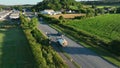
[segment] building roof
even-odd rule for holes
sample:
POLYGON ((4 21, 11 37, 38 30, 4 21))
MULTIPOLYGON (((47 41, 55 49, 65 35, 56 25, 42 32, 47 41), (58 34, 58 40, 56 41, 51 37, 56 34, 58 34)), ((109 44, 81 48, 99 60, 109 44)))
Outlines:
POLYGON ((46 12, 56 12, 54 10, 50 9, 51 10, 47 9, 43 11, 46 12))

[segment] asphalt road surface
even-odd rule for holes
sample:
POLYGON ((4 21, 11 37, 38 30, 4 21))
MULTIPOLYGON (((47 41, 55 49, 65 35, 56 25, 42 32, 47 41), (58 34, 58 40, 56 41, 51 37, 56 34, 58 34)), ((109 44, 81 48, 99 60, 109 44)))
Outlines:
MULTIPOLYGON (((66 47, 62 47, 62 50, 66 52, 73 60, 74 61, 82 67, 80 68, 119 68, 115 66, 103 59, 95 53, 92 51, 78 44, 65 36, 64 37, 68 42, 68 46, 66 47)), ((44 24, 43 22, 39 24, 38 28, 44 33, 48 32, 47 33, 51 36, 49 37, 52 37, 55 42, 57 36, 56 35, 58 32, 52 28, 50 27, 46 24, 44 24)), ((59 46, 58 44, 57 46, 59 46)))
POLYGON ((9 14, 13 12, 11 11, 3 11, 1 12, 0 13, 0 21, 6 20, 6 19, 9 15, 9 14))

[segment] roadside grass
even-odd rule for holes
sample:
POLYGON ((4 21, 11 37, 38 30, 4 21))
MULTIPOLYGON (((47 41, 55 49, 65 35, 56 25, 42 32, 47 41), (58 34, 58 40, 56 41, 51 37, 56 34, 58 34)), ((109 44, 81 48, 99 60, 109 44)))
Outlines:
POLYGON ((0 27, 1 25, 0 30, 0 68, 33 68, 34 66, 35 61, 34 60, 32 55, 31 52, 29 45, 25 36, 22 30, 19 26, 17 26, 13 25, 15 24, 11 25, 7 23, 11 23, 7 21, 5 22, 0 22, 0 27))
POLYGON ((62 28, 57 25, 50 25, 50 26, 58 31, 62 32, 63 33, 68 37, 71 38, 71 39, 79 44, 80 44, 89 49, 95 52, 99 55, 101 55, 99 56, 112 64, 116 65, 120 67, 120 62, 116 57, 106 50, 98 46, 93 46, 92 44, 92 46, 85 43, 86 42, 80 41, 78 40, 80 39, 76 39, 70 35, 65 32, 64 33, 64 28, 62 28))

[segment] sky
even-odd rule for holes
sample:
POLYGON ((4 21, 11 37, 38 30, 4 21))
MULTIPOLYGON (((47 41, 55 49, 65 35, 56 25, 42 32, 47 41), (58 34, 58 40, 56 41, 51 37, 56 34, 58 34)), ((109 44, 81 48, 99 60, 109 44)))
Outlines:
POLYGON ((41 1, 43 0, 0 0, 0 4, 5 5, 15 5, 28 4, 36 4, 41 1))
MULTIPOLYGON (((41 1, 43 0, 0 0, 0 4, 5 5, 15 5, 28 4, 36 4, 41 1)), ((80 1, 81 0, 76 0, 76 1, 80 1)), ((83 1, 85 0, 82 0, 83 1)))

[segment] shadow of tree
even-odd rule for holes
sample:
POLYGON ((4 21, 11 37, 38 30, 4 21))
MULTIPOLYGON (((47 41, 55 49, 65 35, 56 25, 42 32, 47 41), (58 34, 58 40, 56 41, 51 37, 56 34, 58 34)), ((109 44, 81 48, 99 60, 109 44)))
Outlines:
POLYGON ((120 56, 120 41, 118 40, 114 40, 109 43, 109 47, 112 51, 113 52, 120 56))
MULTIPOLYGON (((96 53, 92 51, 87 48, 83 47, 79 47, 69 46, 69 45, 65 47, 63 47, 57 43, 55 42, 53 42, 51 43, 54 48, 60 49, 66 53, 76 55, 74 54, 78 55, 76 54, 81 55, 89 55, 98 56, 98 54, 96 54, 96 53)), ((62 51, 58 50, 56 51, 60 52, 62 51)))
POLYGON ((1 39, 0 44, 0 68, 34 68, 35 63, 34 58, 33 56, 30 48, 26 38, 21 28, 17 26, 11 25, 10 22, 6 21, 5 21, 1 23, 0 22, 0 27, 1 26, 1 25, 5 27, 1 27, 0 28, 0 41, 1 39), (6 26, 8 26, 10 27, 7 27, 6 26))

